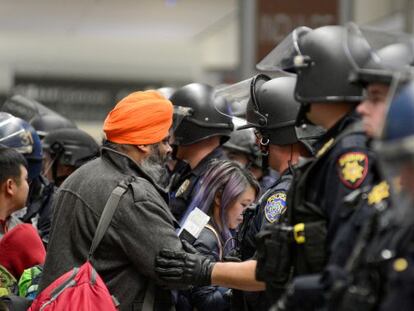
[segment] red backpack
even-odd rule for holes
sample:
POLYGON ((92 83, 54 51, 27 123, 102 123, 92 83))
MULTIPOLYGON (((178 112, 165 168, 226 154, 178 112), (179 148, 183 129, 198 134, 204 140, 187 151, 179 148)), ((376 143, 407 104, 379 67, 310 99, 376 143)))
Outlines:
POLYGON ((76 267, 62 275, 41 292, 33 302, 28 311, 60 311, 71 310, 94 311, 98 310, 103 311, 116 311, 119 304, 114 297, 112 297, 103 281, 91 264, 91 259, 93 254, 103 237, 110 223, 121 197, 126 191, 130 183, 121 182, 112 192, 105 206, 101 216, 92 242, 87 261, 80 268, 76 267))
POLYGON ((75 268, 59 277, 40 293, 34 301, 28 311, 32 311, 71 310, 88 310, 115 311, 117 310, 110 294, 105 284, 88 260, 80 268, 75 268))

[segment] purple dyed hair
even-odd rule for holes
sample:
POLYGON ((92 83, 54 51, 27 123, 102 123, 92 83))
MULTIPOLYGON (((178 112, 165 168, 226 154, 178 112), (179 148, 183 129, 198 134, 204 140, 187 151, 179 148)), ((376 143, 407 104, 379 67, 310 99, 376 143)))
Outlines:
MULTIPOLYGON (((220 226, 222 229, 219 233, 224 243, 224 253, 225 255, 235 247, 231 232, 227 225, 227 210, 238 197, 250 186, 254 188, 257 197, 260 191, 260 187, 257 181, 249 171, 241 167, 238 163, 227 160, 218 160, 212 162, 209 168, 201 180, 198 186, 198 190, 196 195, 190 204, 188 211, 192 211, 196 207, 211 216, 213 213, 214 200, 217 193, 221 193, 220 218, 220 226)), ((213 223, 215 221, 212 216, 213 223)), ((216 226, 218 230, 220 228, 216 226)))

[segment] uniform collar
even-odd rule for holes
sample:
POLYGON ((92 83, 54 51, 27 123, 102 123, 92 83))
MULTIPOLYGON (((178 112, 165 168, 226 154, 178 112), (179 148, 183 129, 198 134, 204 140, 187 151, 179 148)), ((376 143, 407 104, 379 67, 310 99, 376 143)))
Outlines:
POLYGON ((196 167, 192 170, 192 174, 196 176, 198 176, 202 175, 205 171, 205 169, 213 159, 222 159, 226 158, 226 157, 223 150, 221 146, 219 146, 201 160, 196 167))
POLYGON ((354 108, 352 111, 348 113, 342 118, 331 128, 321 137, 315 145, 315 150, 319 150, 322 146, 332 138, 334 138, 340 133, 347 127, 351 124, 361 120, 360 116, 358 114, 354 108))

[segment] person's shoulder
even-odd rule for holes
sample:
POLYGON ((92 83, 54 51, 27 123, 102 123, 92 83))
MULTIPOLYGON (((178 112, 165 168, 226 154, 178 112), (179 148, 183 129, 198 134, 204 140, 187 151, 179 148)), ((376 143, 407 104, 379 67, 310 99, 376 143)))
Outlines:
POLYGON ((213 231, 212 229, 205 227, 201 232, 198 238, 194 243, 193 246, 197 249, 202 253, 206 255, 212 255, 217 258, 214 259, 218 260, 219 255, 218 254, 220 247, 218 239, 216 235, 213 231))
POLYGON ((136 202, 145 201, 149 199, 151 200, 156 199, 162 199, 162 197, 158 190, 155 187, 150 181, 142 177, 134 176, 134 180, 131 183, 132 192, 133 196, 133 200, 136 202))

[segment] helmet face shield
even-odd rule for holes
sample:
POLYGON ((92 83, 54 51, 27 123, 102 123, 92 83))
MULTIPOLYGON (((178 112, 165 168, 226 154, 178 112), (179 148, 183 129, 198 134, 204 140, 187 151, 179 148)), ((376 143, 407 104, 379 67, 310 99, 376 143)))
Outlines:
POLYGON ((40 175, 43 156, 42 148, 40 139, 33 127, 28 124, 27 122, 8 113, 4 112, 0 112, 0 144, 7 146, 14 149, 24 155, 24 156, 28 162, 28 175, 29 181, 31 181, 40 175))
POLYGON ((214 94, 214 90, 210 85, 199 83, 191 83, 180 88, 171 96, 170 100, 174 106, 173 135, 175 145, 189 145, 214 136, 220 136, 220 142, 223 143, 229 138, 234 126, 231 118, 228 113, 220 113, 220 111, 225 111, 225 107, 229 107, 225 99, 214 94))
POLYGON ((302 55, 299 43, 299 39, 304 35, 308 33, 311 29, 307 27, 302 26, 297 28, 291 33, 280 43, 267 55, 256 65, 256 69, 262 71, 282 71, 295 72, 295 56, 302 55))
POLYGON ((216 104, 214 108, 218 111, 217 112, 228 117, 232 117, 234 119, 241 119, 235 122, 239 124, 245 123, 246 113, 246 109, 250 96, 250 85, 253 78, 250 78, 234 84, 219 88, 215 89, 214 96, 219 97, 225 98, 227 105, 223 105, 219 106, 216 104))
POLYGON ((272 79, 266 75, 260 74, 253 77, 226 87, 215 90, 215 96, 226 98, 227 106, 218 107, 216 104, 215 108, 219 113, 233 118, 233 122, 237 125, 241 125, 236 128, 241 129, 254 127, 259 128, 267 125, 267 118, 260 112, 260 108, 256 96, 258 88, 264 83, 272 79))
POLYGON ((410 66, 414 63, 414 38, 407 34, 386 32, 366 27, 361 27, 353 23, 349 23, 346 27, 344 45, 345 54, 352 65, 353 69, 350 75, 350 81, 365 84, 372 82, 386 83, 390 83, 394 72, 397 71, 404 71, 409 70, 410 66), (368 57, 364 62, 358 61, 358 52, 362 50, 368 51, 368 57))

